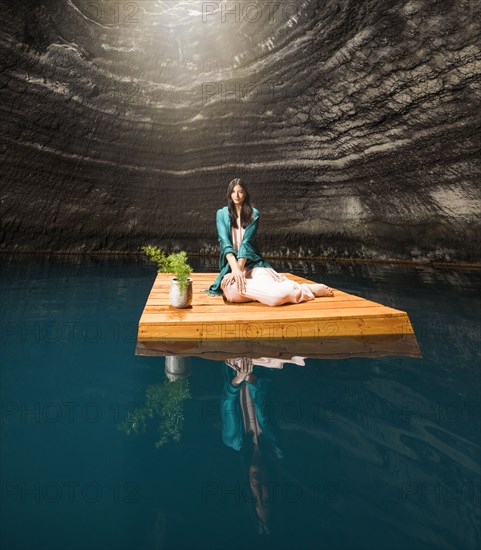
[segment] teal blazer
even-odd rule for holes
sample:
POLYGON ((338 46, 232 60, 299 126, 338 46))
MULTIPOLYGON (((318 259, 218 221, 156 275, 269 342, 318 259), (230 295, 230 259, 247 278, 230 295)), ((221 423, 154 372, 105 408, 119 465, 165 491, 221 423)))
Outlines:
POLYGON ((235 251, 233 247, 229 214, 227 205, 217 210, 216 217, 216 223, 220 248, 219 266, 220 272, 213 284, 207 289, 202 291, 215 295, 222 295, 221 282, 224 276, 231 271, 231 269, 226 257, 228 253, 233 253, 237 259, 243 258, 247 258, 245 268, 262 267, 273 268, 270 264, 263 259, 258 248, 256 239, 260 212, 255 208, 253 208, 253 219, 246 227, 242 242, 237 253, 235 251))
MULTIPOLYGON (((232 386, 231 381, 237 373, 224 362, 223 366, 224 376, 224 385, 220 402, 222 437, 223 443, 239 452, 245 443, 242 413, 240 403, 240 386, 232 386)), ((254 407, 255 414, 264 438, 270 445, 275 454, 279 458, 283 458, 283 452, 279 447, 281 435, 275 417, 275 412, 270 407, 270 403, 267 399, 268 387, 276 373, 268 372, 276 369, 268 369, 254 365, 253 371, 257 378, 256 383, 247 385, 254 407)))

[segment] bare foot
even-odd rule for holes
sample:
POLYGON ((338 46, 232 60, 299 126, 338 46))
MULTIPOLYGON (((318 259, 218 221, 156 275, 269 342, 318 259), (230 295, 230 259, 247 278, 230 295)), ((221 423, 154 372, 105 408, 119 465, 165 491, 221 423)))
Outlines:
POLYGON ((323 284, 310 284, 307 286, 309 286, 316 297, 330 297, 334 296, 334 294, 333 290, 329 287, 323 284))

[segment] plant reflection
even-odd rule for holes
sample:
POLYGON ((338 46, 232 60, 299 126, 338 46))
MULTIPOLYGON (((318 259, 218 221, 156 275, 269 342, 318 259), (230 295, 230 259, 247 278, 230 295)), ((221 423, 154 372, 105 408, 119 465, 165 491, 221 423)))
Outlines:
POLYGON ((127 419, 119 424, 119 429, 130 435, 134 433, 145 432, 149 424, 156 422, 158 426, 159 439, 153 445, 158 448, 172 442, 179 443, 182 437, 184 422, 184 402, 191 397, 188 381, 191 371, 191 363, 189 358, 174 356, 167 356, 165 369, 166 379, 161 383, 149 385, 146 390, 145 406, 135 408, 127 414, 127 419))

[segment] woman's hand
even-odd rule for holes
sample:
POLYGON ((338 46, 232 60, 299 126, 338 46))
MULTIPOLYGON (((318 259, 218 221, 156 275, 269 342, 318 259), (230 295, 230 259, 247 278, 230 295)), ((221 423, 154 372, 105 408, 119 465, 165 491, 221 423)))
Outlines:
POLYGON ((253 362, 251 358, 245 357, 241 357, 225 361, 229 366, 237 371, 237 375, 231 380, 231 384, 235 386, 239 386, 242 382, 255 383, 257 378, 253 374, 253 362))
POLYGON ((237 267, 237 268, 232 271, 233 281, 235 282, 240 293, 245 293, 246 289, 246 280, 244 271, 237 267))
POLYGON ((231 277, 228 278, 226 284, 236 283, 238 291, 245 294, 246 288, 245 268, 244 267, 246 260, 241 258, 240 260, 241 264, 239 264, 234 254, 230 253, 225 256, 231 268, 231 277))
POLYGON ((224 290, 224 288, 228 285, 233 283, 234 282, 234 278, 233 273, 227 273, 223 278, 221 282, 221 289, 224 290))
POLYGON ((238 288, 239 292, 244 293, 246 288, 246 284, 245 273, 239 269, 237 269, 230 273, 226 274, 223 278, 221 282, 221 289, 224 290, 226 286, 236 283, 238 288))

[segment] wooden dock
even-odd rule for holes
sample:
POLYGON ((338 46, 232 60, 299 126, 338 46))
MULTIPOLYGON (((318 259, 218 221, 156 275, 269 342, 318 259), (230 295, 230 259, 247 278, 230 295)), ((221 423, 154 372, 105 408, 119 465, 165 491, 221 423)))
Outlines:
MULTIPOLYGON (((295 355, 324 358, 365 357, 376 357, 384 355, 400 355, 420 357, 420 351, 407 313, 336 289, 334 297, 321 297, 307 302, 271 307, 257 302, 229 303, 221 296, 213 296, 202 291, 210 286, 216 277, 216 273, 192 273, 193 285, 193 298, 191 308, 177 309, 169 305, 170 283, 173 275, 158 273, 139 322, 136 355, 175 355, 196 356, 219 359, 244 355, 252 357, 291 357, 295 355)), ((315 282, 286 272, 287 277, 300 283, 310 283, 315 282)))

